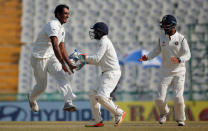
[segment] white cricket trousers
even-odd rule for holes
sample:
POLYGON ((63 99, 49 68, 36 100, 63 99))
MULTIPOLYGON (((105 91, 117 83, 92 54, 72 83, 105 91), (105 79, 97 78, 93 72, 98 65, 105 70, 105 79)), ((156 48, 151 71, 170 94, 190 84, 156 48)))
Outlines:
POLYGON ((178 73, 169 75, 164 75, 164 73, 161 80, 160 87, 158 89, 158 97, 155 101, 155 102, 159 109, 160 113, 160 114, 164 114, 168 112, 169 109, 165 101, 167 93, 167 90, 169 86, 171 86, 173 87, 174 97, 174 117, 176 121, 184 121, 186 120, 185 113, 185 107, 183 95, 184 90, 185 76, 185 72, 180 72, 182 73, 178 73))
POLYGON ((89 96, 91 108, 93 119, 97 122, 103 121, 102 120, 100 109, 101 107, 100 105, 104 106, 105 108, 113 114, 115 115, 119 115, 122 114, 123 111, 116 106, 110 97, 110 93, 113 91, 117 84, 119 80, 121 75, 121 71, 119 70, 112 70, 114 71, 109 71, 102 73, 102 75, 100 77, 100 84, 96 89, 92 89, 89 94, 89 96))
POLYGON ((57 83, 60 88, 61 93, 63 94, 65 103, 67 102, 71 102, 72 100, 75 96, 72 91, 69 81, 67 77, 68 74, 66 73, 62 70, 62 66, 57 59, 54 54, 52 57, 40 59, 40 58, 31 57, 31 64, 33 68, 34 74, 35 79, 37 83, 34 87, 30 95, 30 98, 32 101, 37 99, 38 94, 39 95, 46 89, 47 85, 47 79, 48 73, 53 77, 54 77, 57 82, 57 83))
POLYGON ((115 70, 111 71, 103 72, 100 77, 100 86, 97 87, 96 92, 97 90, 97 95, 105 96, 106 97, 110 98, 110 95, 112 91, 113 91, 117 84, 119 80, 121 75, 121 71, 119 70, 115 70))

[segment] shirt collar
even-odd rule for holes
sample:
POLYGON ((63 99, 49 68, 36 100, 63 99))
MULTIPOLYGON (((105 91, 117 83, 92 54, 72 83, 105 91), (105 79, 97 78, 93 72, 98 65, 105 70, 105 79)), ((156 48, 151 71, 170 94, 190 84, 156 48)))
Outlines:
POLYGON ((171 40, 173 40, 178 34, 177 30, 175 33, 175 34, 170 36, 171 40))
POLYGON ((56 17, 55 20, 58 21, 59 25, 59 26, 63 26, 62 25, 58 19, 56 17))
POLYGON ((102 38, 100 40, 108 38, 107 37, 107 35, 106 35, 102 36, 102 38))

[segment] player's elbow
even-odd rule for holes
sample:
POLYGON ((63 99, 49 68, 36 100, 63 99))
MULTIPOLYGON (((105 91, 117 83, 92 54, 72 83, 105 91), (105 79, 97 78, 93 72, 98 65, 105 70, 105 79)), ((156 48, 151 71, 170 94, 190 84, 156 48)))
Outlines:
POLYGON ((188 52, 187 57, 187 61, 190 60, 191 56, 191 54, 192 53, 188 52))
POLYGON ((98 57, 95 61, 96 64, 99 64, 100 60, 98 57))
POLYGON ((191 54, 188 55, 188 60, 190 60, 191 56, 191 54))
POLYGON ((94 64, 99 64, 100 60, 101 60, 100 57, 95 57, 93 61, 94 64))
POLYGON ((191 57, 191 53, 189 52, 187 52, 184 56, 180 57, 183 59, 180 59, 184 62, 189 61, 191 57))

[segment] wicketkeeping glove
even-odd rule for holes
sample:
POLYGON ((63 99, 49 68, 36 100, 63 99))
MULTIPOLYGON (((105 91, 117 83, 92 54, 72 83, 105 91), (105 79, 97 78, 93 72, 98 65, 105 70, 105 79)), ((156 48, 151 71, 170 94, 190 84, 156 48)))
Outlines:
POLYGON ((86 63, 86 56, 85 52, 84 54, 79 52, 75 49, 73 53, 69 56, 70 60, 73 60, 74 61, 76 66, 76 70, 80 70, 86 63))
POLYGON ((82 54, 79 54, 79 60, 77 62, 76 66, 76 70, 80 70, 86 63, 86 53, 82 54))
POLYGON ((78 52, 76 48, 73 53, 69 55, 69 58, 74 60, 76 63, 79 59, 79 54, 82 54, 78 52))

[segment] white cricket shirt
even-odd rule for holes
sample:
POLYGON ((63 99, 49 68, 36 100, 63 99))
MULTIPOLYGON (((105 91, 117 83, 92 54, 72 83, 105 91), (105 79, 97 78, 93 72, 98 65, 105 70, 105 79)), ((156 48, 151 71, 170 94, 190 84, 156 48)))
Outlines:
POLYGON ((91 56, 87 56, 86 59, 88 63, 97 65, 101 66, 102 73, 103 72, 114 70, 120 70, 120 68, 118 58, 115 50, 113 45, 111 41, 107 36, 108 35, 106 35, 102 37, 99 43, 99 48, 95 55, 91 56))
POLYGON ((170 36, 170 40, 168 35, 162 34, 159 39, 159 43, 157 45, 148 55, 148 59, 152 59, 157 56, 158 56, 161 51, 162 54, 162 72, 166 74, 173 73, 185 72, 186 70, 185 66, 185 62, 189 60, 191 56, 189 46, 186 39, 185 39, 183 35, 177 32, 174 35, 170 36), (171 61, 171 57, 178 57, 181 59, 181 63, 175 64, 171 61))
POLYGON ((54 20, 49 21, 42 29, 38 35, 36 42, 35 41, 34 46, 32 52, 32 56, 36 58, 46 58, 50 57, 55 54, 54 53, 50 37, 52 36, 56 36, 58 39, 58 45, 60 42, 64 42, 65 35, 65 31, 63 26, 61 24, 58 19, 54 19, 54 20))

